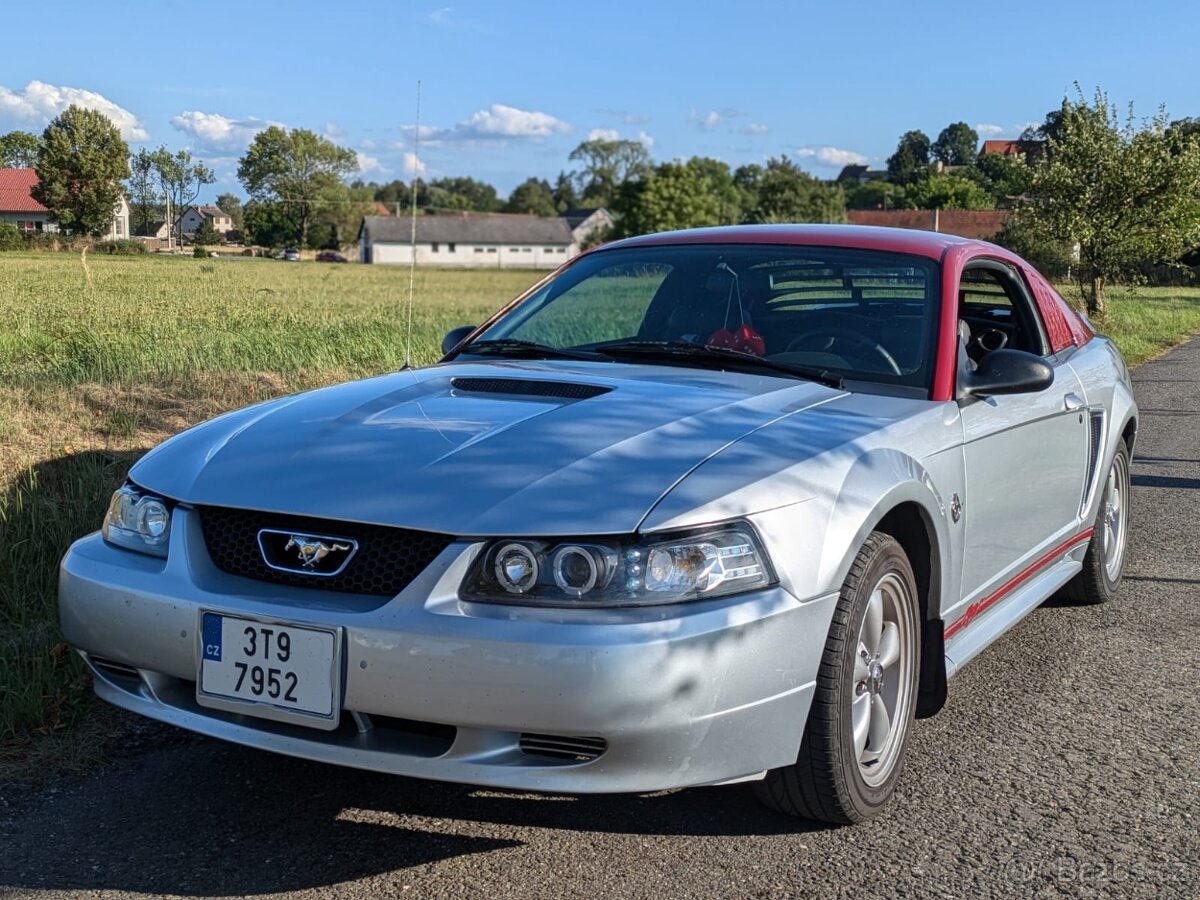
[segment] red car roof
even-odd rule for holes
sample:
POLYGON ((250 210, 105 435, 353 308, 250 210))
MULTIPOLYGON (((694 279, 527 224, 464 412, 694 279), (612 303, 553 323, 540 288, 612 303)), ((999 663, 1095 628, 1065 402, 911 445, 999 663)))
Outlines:
POLYGON ((940 260, 948 248, 974 246, 993 252, 999 249, 986 242, 962 238, 953 235, 908 229, 845 225, 787 225, 749 225, 691 229, 647 235, 622 240, 603 245, 600 251, 628 247, 692 244, 781 244, 836 247, 906 253, 940 260))

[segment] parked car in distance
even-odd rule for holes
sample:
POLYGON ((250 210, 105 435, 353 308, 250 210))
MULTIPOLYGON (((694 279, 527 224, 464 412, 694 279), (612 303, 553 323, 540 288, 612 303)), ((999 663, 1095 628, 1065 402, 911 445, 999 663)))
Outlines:
POLYGON ((62 561, 59 594, 62 631, 90 668, 98 695, 125 709, 235 743, 362 769, 520 790, 621 793, 750 781, 765 804, 789 814, 840 823, 860 822, 882 809, 900 778, 914 718, 934 715, 946 701, 948 680, 1055 591, 1091 604, 1112 599, 1123 578, 1137 409, 1122 356, 1025 261, 996 245, 943 234, 846 226, 752 226, 685 231, 607 243, 574 259, 483 323, 448 333, 441 363, 268 401, 206 422, 162 443, 134 465, 96 532, 73 544, 62 561))
POLYGON ((344 263, 348 262, 347 257, 339 252, 328 250, 317 252, 315 259, 317 262, 338 263, 344 263))
POLYGON ((301 259, 300 251, 296 248, 287 248, 284 249, 280 258, 285 261, 300 261, 301 259))

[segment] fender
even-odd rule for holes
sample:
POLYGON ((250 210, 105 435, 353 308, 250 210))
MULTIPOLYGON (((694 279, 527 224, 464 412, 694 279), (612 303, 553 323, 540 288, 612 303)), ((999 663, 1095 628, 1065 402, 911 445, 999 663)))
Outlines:
MULTIPOLYGON (((895 449, 877 449, 864 454, 852 467, 834 497, 825 531, 819 568, 819 582, 835 590, 845 579, 857 551, 885 517, 902 504, 911 503, 919 510, 930 546, 930 592, 927 617, 937 618, 944 607, 948 590, 953 592, 957 582, 952 564, 954 556, 948 509, 950 491, 940 488, 932 473, 920 462, 895 449)), ((957 462, 961 472, 961 454, 938 454, 957 462)))

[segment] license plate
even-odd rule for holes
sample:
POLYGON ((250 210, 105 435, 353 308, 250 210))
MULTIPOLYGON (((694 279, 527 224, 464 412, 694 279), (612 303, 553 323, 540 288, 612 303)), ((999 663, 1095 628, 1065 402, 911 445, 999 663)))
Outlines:
POLYGON ((201 615, 201 659, 197 687, 197 701, 203 705, 325 728, 335 728, 338 708, 335 700, 338 684, 338 643, 336 631, 204 611, 201 615))

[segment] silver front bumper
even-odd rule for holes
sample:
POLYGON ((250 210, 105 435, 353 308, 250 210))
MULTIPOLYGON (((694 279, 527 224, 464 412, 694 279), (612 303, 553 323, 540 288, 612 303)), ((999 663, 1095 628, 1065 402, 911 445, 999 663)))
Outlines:
POLYGON ((60 576, 60 613, 64 637, 88 659, 99 659, 95 688, 101 697, 123 708, 214 737, 304 758, 396 774, 482 785, 579 793, 645 791, 750 778, 795 760, 836 595, 800 602, 780 587, 721 601, 657 609, 550 611, 459 602, 456 590, 479 545, 455 542, 399 595, 389 601, 272 585, 225 575, 207 557, 195 513, 177 509, 167 562, 112 547, 95 534, 74 543, 63 560, 60 576), (200 608, 343 628, 342 727, 326 732, 202 707, 195 700, 200 608), (603 752, 588 761, 554 758, 521 750, 521 735, 526 734, 602 739, 603 752))

